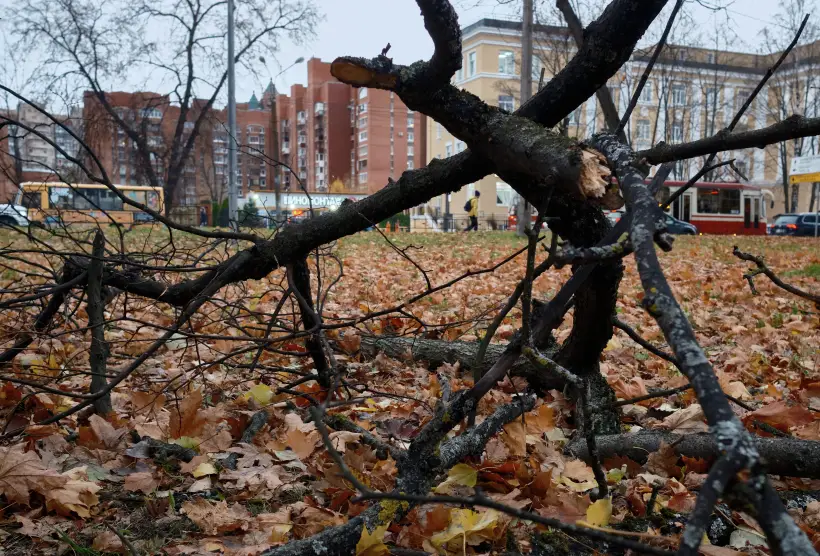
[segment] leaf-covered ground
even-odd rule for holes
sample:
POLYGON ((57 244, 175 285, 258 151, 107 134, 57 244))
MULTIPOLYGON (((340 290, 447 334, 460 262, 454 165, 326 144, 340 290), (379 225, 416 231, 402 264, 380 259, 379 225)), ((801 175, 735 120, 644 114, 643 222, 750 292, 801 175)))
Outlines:
MULTIPOLYGON (((48 426, 34 423, 75 403, 70 398, 0 381, 0 408, 6 432, 28 426, 23 433, 3 436, 0 447, 0 539, 5 554, 204 553, 257 554, 272 546, 310 536, 360 513, 365 507, 322 445, 319 432, 307 417, 305 395, 320 393, 314 382, 305 382, 284 393, 276 389, 311 367, 300 341, 287 342, 279 353, 265 352, 253 366, 253 351, 226 360, 224 355, 265 334, 259 315, 271 311, 281 298, 282 273, 227 291, 220 304, 207 305, 191 324, 198 337, 177 337, 113 392, 113 415, 102 417, 85 412, 48 426), (240 442, 252 416, 264 407, 270 418, 249 444, 240 442), (185 458, 152 447, 146 437, 177 447, 185 458)), ((811 239, 682 237, 662 259, 665 271, 726 391, 756 411, 734 406, 750 429, 763 436, 782 433, 820 441, 820 326, 815 308, 758 277, 754 297, 742 275, 749 266, 731 255, 733 245, 765 257, 770 267, 795 286, 816 292, 820 289, 820 244, 811 239)), ((588 492, 596 485, 592 468, 561 453, 574 431, 570 404, 561 392, 552 391, 536 408, 489 442, 483 457, 458 464, 435 490, 441 494, 471 494, 476 487, 508 505, 570 522, 640 531, 636 538, 666 537, 666 547, 675 548, 681 523, 671 516, 691 510, 709 461, 678 457, 664 448, 642 465, 622 457, 605 461, 613 498, 592 504, 588 492), (654 520, 634 522, 646 515, 655 490, 654 520)), ((404 446, 430 417, 446 376, 454 390, 473 384, 470 374, 446 363, 431 372, 423 361, 363 356, 359 349, 362 335, 423 335, 444 340, 476 341, 524 274, 524 255, 490 273, 470 277, 403 308, 404 312, 326 331, 347 381, 346 401, 330 408, 389 442, 404 446)), ((344 271, 322 302, 327 325, 397 306, 427 288, 425 277, 405 256, 372 232, 343 240, 334 249, 339 261, 324 257, 313 271, 314 286, 324 288, 344 271)), ((424 505, 400 523, 362 535, 356 554, 385 554, 389 545, 442 554, 498 553, 514 542, 522 552, 532 548, 537 527, 494 511, 424 505)), ((511 234, 479 234, 393 235, 396 246, 425 270, 432 286, 497 263, 524 245, 511 234)), ((677 369, 617 331, 603 355, 602 369, 620 399, 686 383, 677 369)), ((3 373, 21 378, 60 377, 62 388, 87 389, 87 374, 67 372, 88 367, 88 335, 66 324, 64 333, 38 340, 3 373)), ((130 298, 109 307, 106 337, 111 347, 109 368, 117 369, 139 354, 176 315, 171 309, 130 298)), ((706 431, 701 412, 690 391, 623 407, 623 426, 686 432, 706 431)), ((330 437, 350 469, 372 489, 390 490, 395 478, 396 462, 360 442, 359 434, 337 430, 330 437)), ((656 346, 666 350, 660 330, 640 307, 642 291, 630 256, 619 295, 618 316, 656 346)), ((743 513, 729 513, 736 534, 722 540, 735 548, 704 545, 703 554, 763 553, 758 526, 743 513)), ((479 420, 526 386, 515 378, 485 397, 479 408, 479 420)), ((546 301, 570 275, 568 268, 548 271, 535 285, 535 296, 546 301)), ((794 511, 799 524, 820 543, 820 501, 794 511)), ((7 345, 20 329, 31 324, 20 313, 0 314, 0 345, 7 345)), ((820 481, 783 478, 775 483, 783 489, 820 489, 820 481)), ((516 309, 498 330, 496 341, 504 343, 521 322, 516 309)), ((0 280, 6 290, 24 278, 6 269, 0 280)), ((571 313, 557 332, 559 341, 570 332, 571 313)), ((86 318, 80 303, 76 318, 86 318)))

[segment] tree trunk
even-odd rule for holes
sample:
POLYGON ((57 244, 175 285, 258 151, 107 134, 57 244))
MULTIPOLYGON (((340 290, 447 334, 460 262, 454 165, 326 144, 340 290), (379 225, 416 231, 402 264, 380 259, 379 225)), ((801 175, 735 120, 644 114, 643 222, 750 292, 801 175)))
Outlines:
MULTIPOLYGON (((106 377, 106 362, 108 350, 104 335, 104 305, 103 284, 104 250, 104 234, 98 229, 93 242, 92 256, 88 267, 87 298, 87 310, 91 335, 91 342, 89 356, 91 371, 91 393, 95 394, 104 390, 108 385, 106 377)), ((109 392, 94 401, 94 407, 97 415, 105 415, 113 411, 109 392)))

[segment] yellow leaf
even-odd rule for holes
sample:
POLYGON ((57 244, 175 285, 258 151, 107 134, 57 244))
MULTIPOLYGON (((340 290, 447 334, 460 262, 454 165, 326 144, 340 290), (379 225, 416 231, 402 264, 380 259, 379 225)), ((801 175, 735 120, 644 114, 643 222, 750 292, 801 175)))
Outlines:
POLYGON ((603 527, 608 526, 612 513, 612 502, 610 497, 606 497, 595 502, 588 507, 586 513, 586 522, 594 526, 603 527))
POLYGON ((452 491, 452 487, 459 485, 469 487, 474 487, 477 482, 477 470, 468 465, 464 464, 457 464, 449 470, 447 479, 435 488, 435 493, 448 493, 452 491))
POLYGON ((196 449, 199 445, 200 442, 199 439, 185 436, 179 438, 171 440, 171 443, 181 446, 185 448, 196 449))
POLYGON ((258 384, 251 388, 246 395, 249 398, 251 398, 260 405, 266 405, 270 403, 274 395, 274 393, 268 385, 264 384, 258 384))
POLYGON ((372 533, 368 530, 367 525, 363 526, 361 535, 356 547, 356 556, 378 556, 389 553, 389 551, 383 540, 390 523, 379 526, 377 526, 372 533))
POLYGON ((606 475, 607 482, 613 483, 617 483, 625 477, 625 471, 621 468, 613 468, 608 471, 606 475))
POLYGON ((481 513, 466 509, 458 509, 451 512, 450 523, 447 529, 430 537, 431 544, 439 551, 459 554, 463 554, 464 544, 477 545, 489 540, 495 540, 497 534, 496 527, 499 523, 500 512, 491 510, 481 513))
POLYGON ((217 470, 213 464, 206 462, 201 463, 193 470, 192 475, 196 478, 200 478, 204 476, 209 475, 217 474, 217 470))
POLYGON ((614 336, 608 342, 606 347, 605 347, 604 351, 608 351, 622 348, 622 345, 620 341, 614 336))

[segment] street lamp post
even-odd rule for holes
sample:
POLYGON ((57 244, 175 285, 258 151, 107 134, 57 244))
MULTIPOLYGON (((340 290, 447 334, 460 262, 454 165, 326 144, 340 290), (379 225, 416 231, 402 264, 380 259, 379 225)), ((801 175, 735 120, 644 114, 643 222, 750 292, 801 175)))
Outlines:
POLYGON ((228 126, 229 130, 228 145, 229 154, 228 163, 228 175, 229 223, 234 229, 238 229, 238 193, 236 180, 237 160, 236 119, 235 76, 234 31, 234 0, 227 0, 228 10, 228 126))

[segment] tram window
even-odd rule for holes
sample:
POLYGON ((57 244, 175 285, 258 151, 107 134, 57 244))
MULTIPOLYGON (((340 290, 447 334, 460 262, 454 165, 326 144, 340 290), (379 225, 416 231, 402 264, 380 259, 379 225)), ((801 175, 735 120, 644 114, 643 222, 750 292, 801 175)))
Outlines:
POLYGON ((698 212, 704 214, 732 214, 736 215, 740 214, 741 205, 740 202, 740 190, 722 189, 699 189, 697 196, 698 212))

